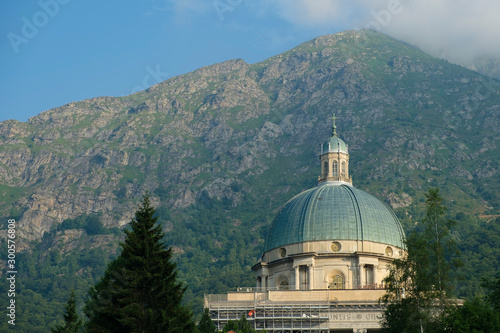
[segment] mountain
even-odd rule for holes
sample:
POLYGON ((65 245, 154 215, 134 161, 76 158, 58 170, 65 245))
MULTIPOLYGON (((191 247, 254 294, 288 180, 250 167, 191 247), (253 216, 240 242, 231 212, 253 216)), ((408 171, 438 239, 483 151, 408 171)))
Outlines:
MULTIPOLYGON (((43 112, 25 123, 12 120, 0 122, 0 213, 4 218, 17 218, 20 250, 29 251, 43 239, 41 252, 66 247, 66 253, 83 248, 88 232, 70 233, 70 221, 87 216, 97 216, 107 228, 122 226, 130 220, 143 193, 151 193, 167 233, 167 243, 174 246, 182 276, 189 285, 192 297, 237 286, 254 284, 250 269, 260 254, 271 218, 286 201, 301 191, 314 186, 320 171, 318 157, 320 144, 331 135, 331 114, 336 113, 339 136, 349 145, 354 186, 365 190, 393 206, 407 228, 412 227, 420 216, 428 187, 439 187, 452 214, 465 213, 475 218, 486 215, 489 221, 499 215, 499 146, 500 82, 467 69, 430 56, 409 45, 373 31, 348 31, 316 38, 284 53, 253 65, 239 59, 216 64, 167 80, 141 92, 125 97, 100 97, 72 103, 43 112)), ((96 241, 108 245, 113 232, 96 241)))
POLYGON ((260 63, 250 65, 241 60, 233 60, 203 68, 168 80, 140 93, 121 98, 103 97, 72 103, 44 112, 24 123, 11 120, 0 123, 0 179, 6 199, 1 207, 4 216, 21 216, 21 227, 27 238, 39 238, 55 223, 89 212, 102 212, 107 225, 124 224, 129 220, 137 200, 146 190, 157 194, 157 204, 181 209, 196 203, 203 197, 230 200, 235 207, 252 191, 252 187, 268 174, 272 180, 259 196, 267 196, 276 189, 304 182, 311 187, 318 172, 316 160, 319 144, 330 134, 328 116, 334 111, 339 117, 339 131, 351 148, 354 180, 358 186, 379 188, 379 196, 389 198, 389 194, 413 193, 429 184, 442 187, 480 213, 498 202, 493 185, 497 184, 498 138, 499 83, 465 69, 431 57, 407 45, 372 31, 361 31, 320 37, 260 63), (301 173, 298 183, 288 177, 301 173))
POLYGON ((483 56, 475 58, 472 62, 465 64, 464 62, 464 66, 480 73, 500 80, 500 60, 498 57, 490 56, 483 56))

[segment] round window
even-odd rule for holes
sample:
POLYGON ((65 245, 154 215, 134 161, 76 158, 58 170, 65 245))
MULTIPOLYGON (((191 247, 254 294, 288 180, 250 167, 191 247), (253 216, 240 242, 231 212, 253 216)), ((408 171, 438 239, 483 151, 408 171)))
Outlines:
POLYGON ((280 248, 279 253, 282 258, 283 258, 286 256, 286 252, 287 253, 285 248, 280 248))
POLYGON ((341 249, 341 244, 339 242, 335 241, 331 243, 330 248, 332 252, 339 252, 341 249))
POLYGON ((388 246, 385 250, 386 255, 390 257, 392 257, 393 253, 393 252, 392 248, 388 246))

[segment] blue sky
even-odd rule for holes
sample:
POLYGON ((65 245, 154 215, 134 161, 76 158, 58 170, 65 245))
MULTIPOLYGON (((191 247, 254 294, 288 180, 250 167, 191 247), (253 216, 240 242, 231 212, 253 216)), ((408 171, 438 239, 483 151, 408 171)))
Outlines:
POLYGON ((373 28, 419 46, 429 53, 456 61, 467 59, 482 53, 499 55, 500 25, 500 1, 438 0, 350 0, 144 0, 100 1, 90 0, 27 0, 4 2, 0 17, 0 54, 2 58, 0 69, 0 121, 11 119, 25 121, 43 111, 71 102, 99 96, 123 96, 148 87, 170 77, 188 72, 203 66, 240 57, 249 63, 259 62, 318 36, 358 28, 373 28))

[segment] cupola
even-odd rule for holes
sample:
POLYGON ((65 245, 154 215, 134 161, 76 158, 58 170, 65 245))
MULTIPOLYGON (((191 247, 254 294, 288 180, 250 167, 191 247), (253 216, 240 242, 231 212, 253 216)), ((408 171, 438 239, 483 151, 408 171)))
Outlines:
POLYGON ((321 166, 321 174, 318 178, 318 183, 329 182, 336 182, 339 184, 343 184, 352 185, 352 178, 349 174, 349 160, 348 145, 343 140, 338 137, 335 121, 337 119, 334 113, 332 117, 333 122, 332 129, 332 137, 321 145, 321 152, 320 156, 321 166))

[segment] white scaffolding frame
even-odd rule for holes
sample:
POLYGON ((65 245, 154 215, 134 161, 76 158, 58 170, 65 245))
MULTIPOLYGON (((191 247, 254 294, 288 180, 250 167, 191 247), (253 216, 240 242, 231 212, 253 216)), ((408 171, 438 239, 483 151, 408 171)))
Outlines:
POLYGON ((230 320, 239 320, 243 314, 254 329, 259 330, 265 329, 270 333, 296 333, 300 332, 329 333, 328 325, 329 303, 327 300, 310 301, 311 300, 295 300, 292 302, 271 301, 266 299, 259 299, 256 292, 254 299, 250 301, 228 301, 227 295, 205 295, 205 305, 208 306, 210 315, 214 323, 218 330, 222 330, 225 324, 230 320))

